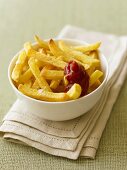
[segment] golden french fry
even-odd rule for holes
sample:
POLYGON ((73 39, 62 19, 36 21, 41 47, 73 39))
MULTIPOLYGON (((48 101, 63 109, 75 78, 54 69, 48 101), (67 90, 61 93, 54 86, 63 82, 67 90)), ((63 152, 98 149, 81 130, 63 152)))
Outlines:
POLYGON ((74 49, 85 53, 86 52, 97 50, 100 46, 101 44, 101 42, 98 42, 94 44, 85 45, 81 46, 77 46, 73 47, 74 49))
POLYGON ((93 72, 90 77, 89 86, 92 86, 99 78, 103 76, 103 72, 99 70, 97 70, 93 72))
POLYGON ((32 81, 30 80, 25 83, 24 84, 25 86, 30 87, 32 86, 32 81))
POLYGON ((40 87, 37 81, 38 80, 35 80, 32 86, 32 88, 36 89, 40 89, 40 87))
POLYGON ((26 64, 23 66, 22 73, 22 74, 26 72, 29 68, 29 66, 30 65, 26 64))
POLYGON ((66 80, 66 76, 64 76, 63 82, 66 87, 69 83, 67 79, 66 80))
POLYGON ((41 48, 39 48, 38 51, 39 52, 43 54, 47 54, 45 49, 41 48))
POLYGON ((70 48, 72 47, 66 44, 65 43, 64 41, 60 40, 59 39, 58 44, 60 49, 65 52, 72 51, 74 49, 70 48))
POLYGON ((65 52, 68 52, 69 56, 73 56, 74 58, 75 59, 85 64, 91 64, 89 65, 93 64, 97 66, 101 63, 100 62, 98 59, 92 58, 90 56, 86 55, 79 51, 76 51, 72 48, 68 46, 63 42, 65 41, 59 41, 59 45, 61 49, 65 52))
POLYGON ((50 50, 46 50, 46 53, 50 55, 53 55, 51 51, 50 50))
POLYGON ((24 48, 26 53, 28 57, 29 58, 37 52, 32 48, 32 46, 30 42, 26 42, 24 45, 24 48))
MULTIPOLYGON (((46 65, 46 67, 45 65, 41 71, 41 76, 43 76, 43 73, 45 70, 55 68, 51 65, 46 65)), ((33 88, 38 89, 40 87, 36 79, 32 87, 33 88)))
POLYGON ((93 58, 94 59, 98 59, 98 51, 96 50, 91 52, 90 52, 89 56, 93 58))
POLYGON ((22 51, 19 55, 18 60, 17 58, 16 64, 12 72, 11 77, 14 81, 18 82, 23 69, 25 62, 27 58, 25 51, 22 51))
POLYGON ((50 39, 49 44, 49 48, 53 55, 57 57, 64 55, 63 51, 60 49, 54 41, 53 39, 50 39))
POLYGON ((27 86, 25 86, 21 84, 20 84, 18 88, 19 90, 20 91, 24 94, 30 97, 40 100, 48 101, 53 102, 57 102, 64 101, 68 100, 68 95, 65 93, 55 93, 46 91, 43 89, 39 89, 39 90, 31 88, 27 86))
POLYGON ((52 80, 50 84, 50 88, 52 89, 56 89, 59 85, 61 80, 52 80))
POLYGON ((58 80, 63 78, 64 76, 64 71, 60 70, 46 70, 46 69, 42 71, 41 75, 44 77, 46 78, 44 79, 53 80, 58 80))
POLYGON ((96 81, 93 85, 89 87, 88 92, 89 93, 90 93, 96 89, 101 85, 101 81, 99 79, 97 80, 96 81))
POLYGON ((46 63, 47 64, 53 65, 54 66, 58 68, 64 69, 64 67, 65 67, 67 63, 58 59, 54 58, 53 56, 49 56, 42 54, 41 54, 37 52, 36 53, 35 55, 34 55, 37 60, 38 58, 38 60, 46 63))
POLYGON ((31 71, 36 79, 38 83, 41 88, 47 90, 47 91, 51 91, 51 90, 48 83, 47 82, 44 77, 40 75, 41 73, 38 66, 37 65, 34 58, 33 57, 29 59, 28 63, 31 70, 31 71))
POLYGON ((72 50, 71 50, 67 47, 66 46, 67 50, 63 50, 63 52, 52 39, 51 39, 49 43, 49 47, 53 54, 57 57, 61 57, 62 60, 66 62, 68 62, 72 60, 76 61, 77 62, 81 65, 86 69, 87 69, 91 66, 87 64, 89 63, 87 62, 85 62, 85 58, 84 56, 80 57, 79 54, 75 55, 74 54, 72 50), (83 60, 83 64, 82 62, 83 60))
POLYGON ((75 83, 69 90, 67 93, 68 97, 69 95, 70 100, 74 100, 80 97, 82 90, 81 86, 80 85, 75 83))
POLYGON ((45 49, 49 49, 48 45, 49 44, 38 37, 40 36, 35 35, 34 38, 36 40, 40 47, 44 48, 45 49))
POLYGON ((67 63, 73 60, 77 62, 78 64, 82 65, 85 69, 86 70, 90 68, 90 65, 89 64, 85 64, 80 61, 76 59, 71 56, 63 56, 63 61, 67 62, 67 63))
POLYGON ((31 80, 31 78, 33 75, 30 69, 30 67, 24 74, 20 76, 20 80, 19 81, 20 83, 24 83, 28 81, 30 78, 31 80))

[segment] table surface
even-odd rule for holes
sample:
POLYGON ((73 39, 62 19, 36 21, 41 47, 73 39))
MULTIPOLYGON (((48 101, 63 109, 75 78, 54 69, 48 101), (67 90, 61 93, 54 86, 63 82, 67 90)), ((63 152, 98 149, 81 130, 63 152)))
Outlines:
MULTIPOLYGON (((8 82, 7 75, 7 68, 10 60, 14 55, 18 51, 22 48, 24 42, 29 41, 33 41, 33 35, 37 34, 44 38, 55 37, 66 24, 70 24, 82 27, 89 30, 101 31, 103 32, 112 33, 120 35, 127 34, 127 1, 121 0, 81 0, 19 0, 0 0, 0 119, 1 121, 16 98, 8 82)), ((7 142, 0 138, 0 169, 3 170, 27 170, 51 169, 57 170, 61 169, 74 170, 80 170, 85 169, 91 170, 95 169, 100 170, 122 170, 127 169, 127 107, 126 103, 127 99, 127 79, 126 79, 116 103, 115 104, 101 140, 98 152, 95 160, 91 160, 80 158, 78 160, 74 161, 63 158, 52 156, 37 150, 31 147, 24 146, 7 142)))

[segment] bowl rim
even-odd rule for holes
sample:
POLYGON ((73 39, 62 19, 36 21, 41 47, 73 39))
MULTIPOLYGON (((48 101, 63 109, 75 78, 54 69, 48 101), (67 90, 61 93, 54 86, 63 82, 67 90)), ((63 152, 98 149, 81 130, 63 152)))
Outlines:
MULTIPOLYGON (((104 59, 105 67, 106 65, 105 77, 103 81, 100 86, 95 89, 95 90, 84 96, 74 100, 62 101, 58 102, 54 102, 39 100, 35 99, 24 94, 19 91, 15 86, 11 77, 11 72, 10 72, 12 64, 16 58, 17 56, 18 58, 19 53, 23 51, 25 49, 23 48, 13 56, 11 60, 8 67, 8 78, 11 85, 14 90, 15 91, 20 95, 23 97, 27 98, 28 100, 32 100, 34 102, 46 104, 59 104, 74 103, 78 101, 84 100, 85 99, 89 97, 94 93, 95 93, 104 85, 107 80, 108 75, 109 71, 108 63, 106 58, 101 51, 102 50, 98 50, 99 52, 99 56, 100 56, 104 59)), ((67 41, 71 43, 71 42, 74 43, 78 43, 83 45, 88 44, 87 42, 80 40, 75 39, 63 38, 51 38, 56 41, 61 40, 67 41)), ((33 45, 31 46, 34 46, 38 44, 35 42, 31 44, 33 45)), ((49 39, 45 39, 45 41, 51 40, 49 39)))

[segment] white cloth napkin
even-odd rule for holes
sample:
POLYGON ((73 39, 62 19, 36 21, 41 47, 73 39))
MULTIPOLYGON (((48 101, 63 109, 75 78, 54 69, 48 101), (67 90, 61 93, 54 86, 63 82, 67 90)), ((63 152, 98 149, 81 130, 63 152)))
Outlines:
POLYGON ((18 99, 14 104, 4 118, 0 128, 0 131, 5 139, 11 141, 28 145, 36 148, 47 153, 58 156, 66 157, 72 159, 76 159, 80 156, 88 157, 94 159, 97 151, 100 139, 106 124, 111 112, 113 105, 116 100, 123 83, 126 76, 127 70, 127 54, 126 56, 127 48, 127 37, 124 36, 120 37, 112 35, 94 32, 89 32, 80 28, 70 26, 66 26, 60 33, 58 37, 61 38, 69 38, 83 40, 89 43, 92 43, 97 41, 101 41, 102 45, 101 49, 108 61, 109 65, 109 72, 107 84, 106 84, 103 95, 102 94, 101 99, 92 110, 82 116, 72 120, 62 122, 48 121, 24 111, 22 103, 18 99))

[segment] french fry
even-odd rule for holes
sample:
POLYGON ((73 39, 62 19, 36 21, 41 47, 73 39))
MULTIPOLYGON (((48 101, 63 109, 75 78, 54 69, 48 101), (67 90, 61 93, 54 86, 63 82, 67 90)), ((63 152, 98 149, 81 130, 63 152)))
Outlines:
POLYGON ((52 80, 59 80, 63 78, 64 76, 64 71, 60 70, 43 70, 41 74, 44 78, 45 76, 45 79, 52 80))
POLYGON ((41 88, 51 92, 51 90, 48 83, 47 82, 44 77, 40 75, 40 71, 39 68, 36 63, 34 58, 32 58, 34 57, 30 58, 28 63, 31 70, 31 71, 36 79, 38 83, 41 88))
POLYGON ((27 86, 25 86, 21 84, 20 84, 18 88, 19 90, 20 91, 24 94, 30 97, 40 100, 48 101, 53 102, 57 102, 64 101, 68 100, 68 95, 65 93, 55 93, 46 91, 42 89, 39 89, 39 90, 31 88, 27 86))
POLYGON ((30 69, 30 67, 24 74, 20 76, 20 80, 19 81, 20 83, 24 83, 28 81, 30 78, 31 80, 31 78, 33 75, 30 69))
POLYGON ((39 48, 38 51, 39 52, 43 54, 48 54, 45 52, 47 51, 42 48, 39 48))
POLYGON ((50 39, 49 44, 49 48, 53 55, 57 57, 62 56, 65 54, 63 52, 52 39, 50 39))
POLYGON ((101 43, 102 42, 98 42, 94 44, 85 45, 81 46, 77 46, 73 47, 74 49, 80 51, 84 53, 96 50, 100 47, 101 43))
MULTIPOLYGON (((72 60, 76 61, 78 63, 83 66, 86 70, 91 66, 87 64, 91 64, 91 60, 88 62, 84 61, 86 60, 84 56, 80 56, 79 55, 79 54, 75 55, 77 54, 74 54, 72 50, 67 47, 64 47, 62 48, 65 49, 63 48, 67 49, 62 51, 52 39, 51 39, 49 43, 49 47, 53 54, 57 57, 60 57, 64 60, 62 61, 68 62, 72 60)), ((98 62, 100 61, 95 61, 98 62)), ((65 44, 63 45, 65 46, 65 44)), ((62 41, 61 42, 62 44, 62 41)), ((81 55, 81 52, 80 54, 81 55)))
POLYGON ((38 80, 35 80, 32 86, 32 88, 36 89, 40 89, 40 87, 37 81, 38 80))
POLYGON ((99 70, 97 70, 93 72, 90 77, 89 86, 92 86, 99 78, 103 76, 103 72, 99 70))
POLYGON ((64 41, 60 40, 58 43, 60 49, 65 52, 68 52, 73 50, 73 48, 70 48, 72 47, 66 44, 65 43, 64 41))
POLYGON ((59 85, 61 80, 52 80, 50 84, 50 88, 52 89, 56 89, 59 85))
POLYGON ((24 84, 25 86, 30 87, 32 86, 32 81, 30 80, 25 83, 24 84))
POLYGON ((24 45, 24 48, 26 53, 29 59, 31 56, 32 55, 34 55, 36 51, 32 48, 32 46, 30 42, 26 42, 24 45))
MULTIPOLYGON (((43 74, 42 74, 45 70, 55 68, 51 65, 46 65, 46 67, 45 65, 41 71, 40 75, 43 76, 43 74)), ((37 81, 36 79, 32 87, 32 88, 39 89, 40 86, 39 85, 37 81)))
POLYGON ((66 76, 64 76, 63 82, 66 87, 69 83, 67 79, 66 80, 66 76))
POLYGON ((70 100, 74 100, 80 97, 82 90, 80 85, 75 83, 69 90, 67 93, 68 97, 69 95, 70 100))
POLYGON ((53 65, 54 66, 58 68, 64 69, 64 67, 65 67, 67 63, 58 59, 54 58, 53 56, 49 56, 42 54, 41 54, 37 52, 36 52, 34 56, 36 56, 34 57, 40 61, 45 62, 47 64, 53 65))
POLYGON ((89 56, 93 58, 94 59, 98 59, 98 51, 97 50, 95 51, 90 52, 89 56))
POLYGON ((22 51, 19 55, 18 60, 17 58, 16 64, 13 70, 11 75, 12 79, 16 82, 18 82, 23 69, 25 62, 27 58, 25 51, 22 51))
POLYGON ((96 89, 101 85, 101 81, 98 79, 93 85, 89 87, 88 92, 89 93, 90 93, 96 89))
POLYGON ((97 59, 89 57, 91 56, 86 55, 79 51, 77 51, 65 44, 64 41, 59 41, 59 46, 64 52, 68 52, 69 56, 73 56, 73 58, 85 64, 93 65, 98 66, 100 63, 101 62, 97 59))
POLYGON ((49 49, 48 45, 49 44, 38 37, 40 36, 35 35, 34 38, 36 40, 40 47, 44 48, 45 49, 49 49))

